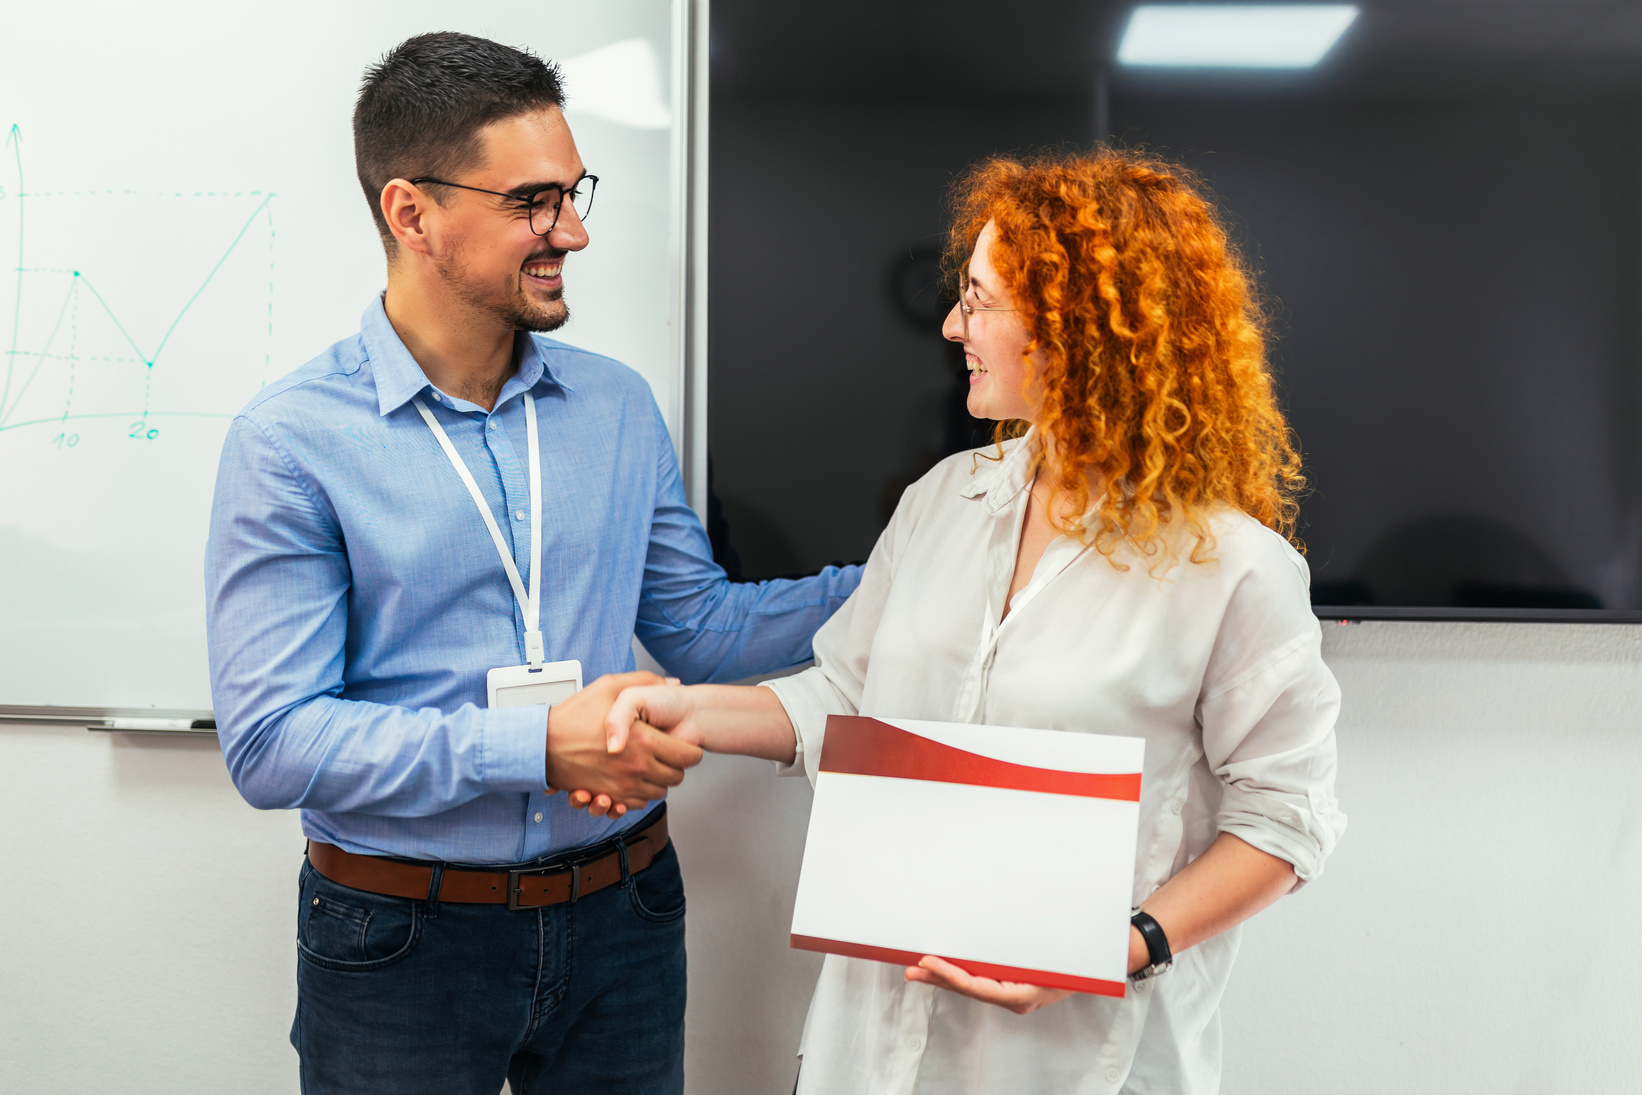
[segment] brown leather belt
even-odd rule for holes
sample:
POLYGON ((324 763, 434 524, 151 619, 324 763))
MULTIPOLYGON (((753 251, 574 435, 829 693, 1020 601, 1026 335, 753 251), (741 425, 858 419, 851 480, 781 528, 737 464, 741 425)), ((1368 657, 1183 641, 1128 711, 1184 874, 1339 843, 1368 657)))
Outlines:
MULTIPOLYGON (((558 862, 539 867, 526 866, 488 871, 445 867, 437 899, 457 903, 504 903, 511 909, 535 908, 573 901, 623 880, 620 848, 625 847, 628 870, 633 875, 648 868, 670 840, 664 808, 656 819, 643 826, 620 835, 607 853, 579 862, 558 862)), ((309 841, 307 855, 309 863, 325 877, 344 886, 373 893, 415 899, 429 898, 434 867, 348 852, 325 842, 309 841)))

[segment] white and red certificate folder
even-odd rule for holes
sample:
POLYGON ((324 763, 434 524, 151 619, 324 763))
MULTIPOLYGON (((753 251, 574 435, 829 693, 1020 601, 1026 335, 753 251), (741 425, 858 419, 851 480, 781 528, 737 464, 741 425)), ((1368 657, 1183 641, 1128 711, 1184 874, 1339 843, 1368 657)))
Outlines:
POLYGON ((912 966, 926 953, 942 957, 978 976, 1122 997, 1126 983, 1144 740, 1139 738, 897 719, 831 716, 827 723, 793 919, 792 947, 912 966))

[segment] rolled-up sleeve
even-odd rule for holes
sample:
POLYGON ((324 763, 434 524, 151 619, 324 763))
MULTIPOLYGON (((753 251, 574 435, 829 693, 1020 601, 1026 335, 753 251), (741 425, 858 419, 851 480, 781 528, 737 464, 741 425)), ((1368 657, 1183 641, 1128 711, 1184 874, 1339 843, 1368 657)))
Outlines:
POLYGON ((1276 591, 1263 581, 1253 581, 1233 599, 1226 626, 1238 655, 1223 660, 1253 663, 1208 687, 1198 707, 1205 757, 1223 787, 1216 827, 1292 864, 1301 884, 1317 876, 1347 825, 1334 797, 1337 759, 1335 724, 1341 706, 1338 684, 1321 657, 1321 632, 1304 595, 1304 581, 1294 587, 1292 571, 1276 591), (1271 642, 1272 635, 1286 633, 1285 641, 1271 642))
POLYGON ((851 697, 847 682, 839 682, 820 666, 814 666, 794 676, 763 682, 762 686, 775 692, 795 729, 795 755, 790 763, 777 763, 777 774, 784 776, 807 776, 813 787, 818 769, 808 758, 820 759, 827 717, 833 714, 850 715, 858 712, 859 690, 851 697))

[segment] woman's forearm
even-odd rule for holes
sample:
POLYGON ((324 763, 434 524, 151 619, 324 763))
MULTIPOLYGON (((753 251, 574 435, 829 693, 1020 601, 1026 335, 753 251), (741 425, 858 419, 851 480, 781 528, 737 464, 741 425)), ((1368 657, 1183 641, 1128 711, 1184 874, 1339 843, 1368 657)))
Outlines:
MULTIPOLYGON (((1291 890, 1297 880, 1291 863, 1269 854, 1228 833, 1221 833, 1205 852, 1151 895, 1141 906, 1163 929, 1174 955, 1232 928, 1260 911, 1291 890)), ((1129 969, 1131 973, 1151 963, 1145 944, 1137 929, 1131 929, 1129 969)))
POLYGON ((776 693, 765 687, 699 685, 687 690, 697 694, 691 698, 692 716, 702 748, 713 752, 745 755, 786 763, 793 762, 796 749, 796 732, 776 693))
POLYGON ((796 733, 776 693, 764 687, 709 685, 684 686, 672 685, 628 687, 619 694, 606 717, 609 750, 614 754, 624 748, 630 727, 636 719, 711 751, 747 755, 790 764, 796 753, 796 733))

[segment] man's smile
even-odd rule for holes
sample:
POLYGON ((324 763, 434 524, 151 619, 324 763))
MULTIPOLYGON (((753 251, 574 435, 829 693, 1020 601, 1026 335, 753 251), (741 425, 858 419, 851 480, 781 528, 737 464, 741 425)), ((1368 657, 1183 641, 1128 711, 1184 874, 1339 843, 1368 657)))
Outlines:
POLYGON ((563 256, 528 262, 521 268, 526 281, 547 288, 556 288, 560 287, 563 256))

